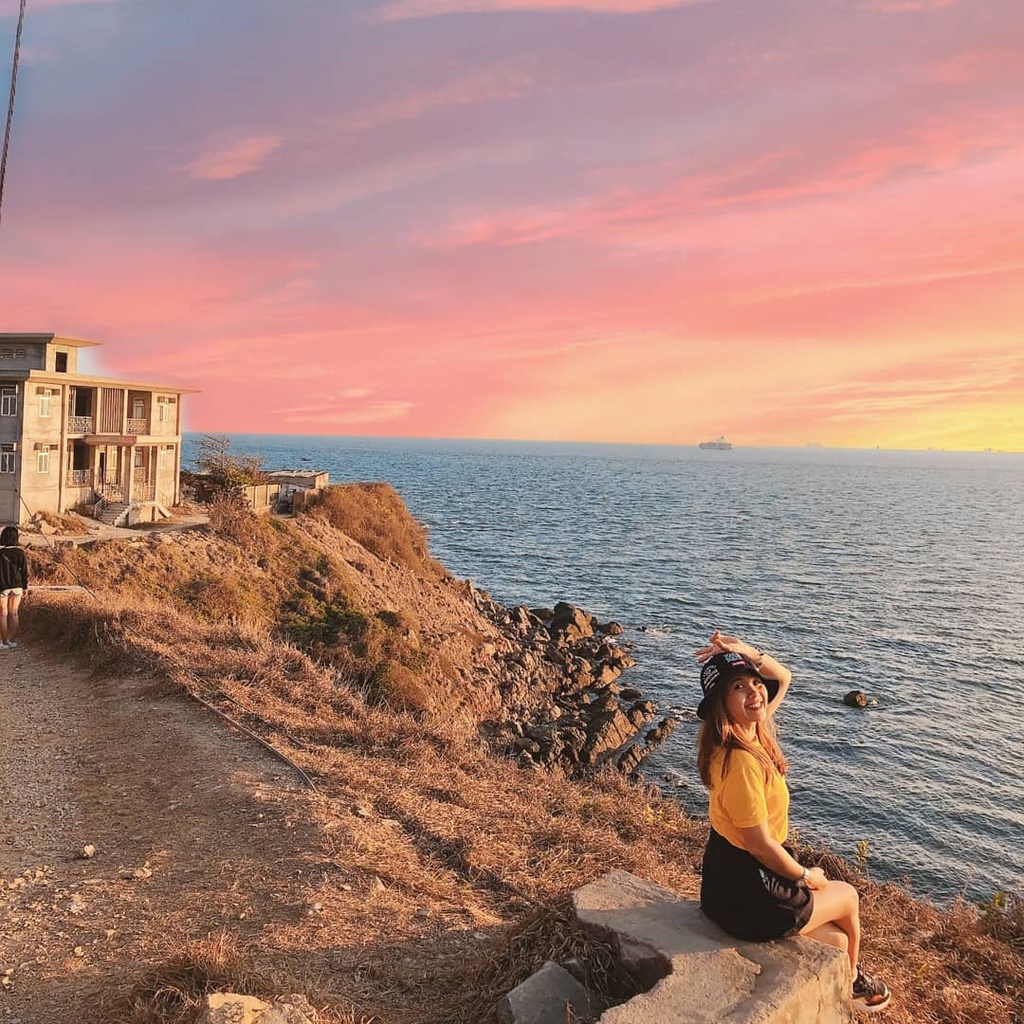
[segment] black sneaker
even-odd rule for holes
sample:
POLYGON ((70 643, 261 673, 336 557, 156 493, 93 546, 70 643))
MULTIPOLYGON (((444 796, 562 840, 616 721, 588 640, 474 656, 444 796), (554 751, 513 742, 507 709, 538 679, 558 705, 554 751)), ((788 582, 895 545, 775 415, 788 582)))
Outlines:
POLYGON ((858 965, 857 976, 853 983, 852 994, 853 1007, 858 1011, 872 1013, 878 1012, 886 1008, 891 1000, 891 994, 885 983, 879 979, 864 974, 858 965))

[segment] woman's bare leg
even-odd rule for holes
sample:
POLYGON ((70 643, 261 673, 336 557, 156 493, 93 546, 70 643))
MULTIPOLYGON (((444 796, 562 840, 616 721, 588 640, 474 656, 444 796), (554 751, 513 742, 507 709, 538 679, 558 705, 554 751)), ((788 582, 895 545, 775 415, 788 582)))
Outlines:
POLYGON ((848 953, 849 945, 849 938, 843 930, 832 922, 822 925, 810 932, 802 933, 822 943, 835 947, 844 953, 848 953))
POLYGON ((20 621, 18 612, 21 601, 21 595, 9 595, 6 611, 6 633, 5 642, 14 641, 19 633, 20 621))
POLYGON ((8 637, 8 618, 7 611, 9 598, 5 596, 0 596, 0 643, 6 644, 8 637))
POLYGON ((833 925, 845 934, 847 941, 847 952, 851 963, 852 976, 856 977, 861 933, 859 917, 859 898, 856 888, 845 882, 830 879, 825 888, 814 891, 812 915, 800 934, 809 935, 826 925, 833 925))

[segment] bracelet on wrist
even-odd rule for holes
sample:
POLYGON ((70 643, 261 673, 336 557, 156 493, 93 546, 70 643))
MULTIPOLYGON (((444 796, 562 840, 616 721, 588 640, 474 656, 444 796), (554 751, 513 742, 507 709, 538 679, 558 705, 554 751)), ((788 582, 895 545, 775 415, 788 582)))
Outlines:
POLYGON ((806 884, 809 880, 810 876, 810 872, 808 868, 804 866, 802 874, 797 881, 801 882, 806 884))

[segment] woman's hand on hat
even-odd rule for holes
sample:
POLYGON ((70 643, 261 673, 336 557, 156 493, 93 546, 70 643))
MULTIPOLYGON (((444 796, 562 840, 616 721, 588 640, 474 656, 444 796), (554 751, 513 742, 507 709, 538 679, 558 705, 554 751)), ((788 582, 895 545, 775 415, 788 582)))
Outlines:
POLYGON ((715 655, 730 651, 745 654, 756 650, 739 638, 723 635, 720 630, 716 630, 710 637, 709 644, 696 652, 696 657, 699 663, 703 663, 715 655))

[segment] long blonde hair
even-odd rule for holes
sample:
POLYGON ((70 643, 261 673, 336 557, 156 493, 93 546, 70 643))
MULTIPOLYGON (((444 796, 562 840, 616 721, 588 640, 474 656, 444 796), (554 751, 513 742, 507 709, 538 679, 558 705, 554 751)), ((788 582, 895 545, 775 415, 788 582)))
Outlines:
POLYGON ((697 765, 700 777, 705 787, 711 789, 711 762, 717 749, 724 748, 725 754, 722 765, 722 775, 724 776, 733 750, 742 749, 751 754, 763 766, 766 784, 775 770, 784 777, 788 767, 786 759, 779 746, 773 716, 755 725, 758 746, 746 740, 737 732, 726 711, 724 697, 727 683, 716 687, 700 728, 697 740, 697 765))

